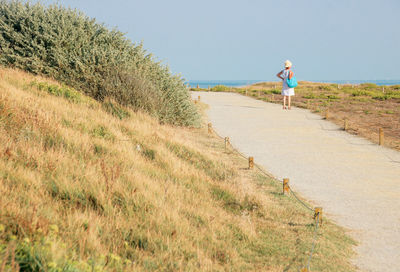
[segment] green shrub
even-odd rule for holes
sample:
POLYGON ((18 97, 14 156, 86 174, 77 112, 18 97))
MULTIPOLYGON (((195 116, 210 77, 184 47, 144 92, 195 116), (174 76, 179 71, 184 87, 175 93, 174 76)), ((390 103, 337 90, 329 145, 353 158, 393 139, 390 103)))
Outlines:
POLYGON ((47 92, 55 96, 63 97, 72 102, 77 103, 81 102, 82 101, 82 97, 80 93, 66 86, 59 87, 59 86, 51 84, 44 82, 38 83, 34 82, 31 84, 35 86, 40 90, 42 90, 47 92))
POLYGON ((319 89, 323 91, 331 91, 335 88, 332 86, 336 86, 337 85, 333 85, 329 86, 327 85, 325 86, 320 86, 319 89))
POLYGON ((372 98, 376 100, 380 100, 382 101, 387 100, 391 98, 391 96, 386 94, 378 94, 380 95, 376 95, 372 97, 372 98))
POLYGON ((389 97, 392 98, 400 98, 400 92, 395 90, 387 90, 384 94, 389 97))
POLYGON ((400 90, 400 85, 394 85, 390 87, 393 88, 395 90, 400 90))
POLYGON ((92 136, 106 139, 107 140, 113 140, 115 138, 113 134, 104 126, 99 125, 95 127, 90 131, 92 136))
POLYGON ((357 96, 373 96, 374 94, 373 92, 365 90, 357 90, 352 92, 352 96, 356 97, 357 96))
POLYGON ((273 89, 269 91, 273 94, 281 94, 281 90, 277 89, 273 89))
POLYGON ((336 95, 330 94, 331 95, 326 95, 327 98, 331 100, 339 100, 340 98, 340 97, 336 95))
POLYGON ((232 88, 222 85, 217 85, 213 87, 209 90, 216 92, 225 92, 230 90, 232 88))
POLYGON ((304 94, 303 98, 308 99, 314 99, 318 97, 313 93, 310 93, 305 95, 304 94))
POLYGON ((377 89, 378 87, 376 84, 372 83, 364 83, 360 84, 361 89, 362 88, 369 89, 377 89))
MULTIPOLYGON (((64 8, 58 5, 53 5, 46 7, 40 4, 23 3, 19 0, 14 1, 0 0, 0 64, 25 70, 32 73, 45 75, 56 79, 100 101, 110 98, 123 105, 131 107, 135 110, 144 110, 157 117, 161 122, 188 126, 197 125, 199 121, 198 113, 190 98, 189 92, 180 76, 172 75, 168 68, 158 62, 144 50, 142 44, 135 45, 120 32, 116 30, 109 30, 103 25, 75 10, 64 8)), ((53 86, 47 86, 50 93, 72 99, 77 99, 67 88, 62 90, 53 86)))
POLYGON ((130 113, 117 104, 111 101, 105 101, 102 105, 103 109, 107 112, 116 117, 122 120, 123 119, 128 118, 130 117, 130 113))
POLYGON ((243 208, 239 200, 238 200, 229 192, 217 186, 213 186, 211 189, 211 193, 214 199, 219 200, 217 201, 222 201, 223 205, 223 207, 227 210, 236 214, 240 213, 240 212, 243 208))
POLYGON ((146 148, 145 147, 142 153, 147 159, 151 160, 155 160, 156 152, 154 150, 146 148))

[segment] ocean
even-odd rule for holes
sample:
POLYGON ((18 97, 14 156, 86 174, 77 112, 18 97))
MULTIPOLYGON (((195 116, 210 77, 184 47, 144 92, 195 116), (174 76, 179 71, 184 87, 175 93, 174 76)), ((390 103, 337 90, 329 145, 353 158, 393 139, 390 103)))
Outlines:
MULTIPOLYGON (((213 87, 217 85, 223 85, 231 87, 236 87, 250 85, 259 82, 272 82, 267 80, 191 80, 186 82, 188 84, 193 87, 197 87, 197 84, 201 88, 213 87)), ((381 86, 384 85, 400 85, 400 80, 320 80, 316 81, 312 80, 306 80, 313 82, 331 83, 338 84, 352 84, 373 83, 381 86)), ((279 84, 281 82, 275 81, 279 84)))

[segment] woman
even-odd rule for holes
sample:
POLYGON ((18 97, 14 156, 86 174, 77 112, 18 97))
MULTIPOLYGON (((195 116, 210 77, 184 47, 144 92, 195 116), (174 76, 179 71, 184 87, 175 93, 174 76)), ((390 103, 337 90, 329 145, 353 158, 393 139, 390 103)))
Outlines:
POLYGON ((290 80, 293 76, 293 72, 290 70, 292 66, 292 64, 289 60, 285 60, 285 69, 281 71, 276 76, 283 80, 283 85, 281 94, 283 95, 283 109, 291 109, 291 96, 294 96, 294 88, 290 88, 287 83, 286 79, 289 78, 290 80), (286 97, 288 100, 288 107, 286 107, 286 97))

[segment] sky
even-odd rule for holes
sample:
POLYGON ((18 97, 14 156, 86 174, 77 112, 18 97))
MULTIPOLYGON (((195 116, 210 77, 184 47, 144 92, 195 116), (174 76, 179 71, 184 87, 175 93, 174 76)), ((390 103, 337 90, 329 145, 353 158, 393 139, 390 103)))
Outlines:
POLYGON ((67 7, 76 8, 110 28, 116 28, 125 33, 127 38, 135 42, 143 42, 145 49, 163 63, 169 66, 172 72, 181 74, 186 80, 276 80, 275 75, 281 70, 286 59, 291 59, 296 76, 300 80, 400 80, 400 70, 398 66, 400 56, 400 0, 253 0, 167 0, 40 0, 42 4, 58 3, 67 7))

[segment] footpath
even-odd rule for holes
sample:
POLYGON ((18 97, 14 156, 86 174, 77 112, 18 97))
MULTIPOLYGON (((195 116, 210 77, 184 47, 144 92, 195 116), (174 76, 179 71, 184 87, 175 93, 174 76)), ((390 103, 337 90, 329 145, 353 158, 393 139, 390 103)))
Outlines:
POLYGON ((192 96, 195 100, 200 96, 202 102, 210 106, 207 113, 209 119, 217 133, 224 137, 229 137, 232 145, 246 155, 254 157, 255 162, 261 165, 278 179, 289 178, 291 187, 317 206, 323 207, 323 213, 340 225, 348 228, 350 233, 359 243, 356 249, 358 255, 354 262, 361 271, 391 272, 400 271, 400 152, 379 146, 359 137, 348 134, 339 127, 306 110, 295 108, 291 110, 283 110, 281 105, 267 103, 233 93, 192 92, 192 96))

